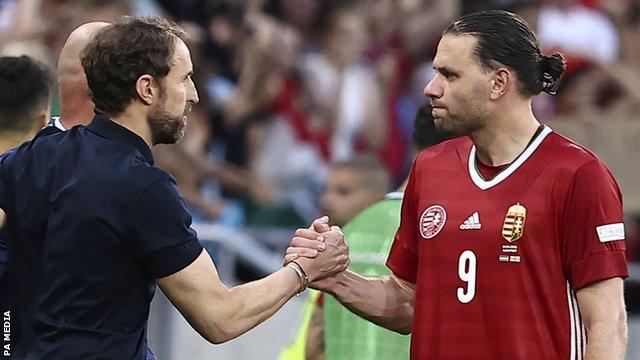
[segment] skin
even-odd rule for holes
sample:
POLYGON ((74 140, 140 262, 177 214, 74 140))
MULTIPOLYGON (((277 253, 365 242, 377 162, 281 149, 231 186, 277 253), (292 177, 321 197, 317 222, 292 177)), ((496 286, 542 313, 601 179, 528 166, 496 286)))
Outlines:
POLYGON ((135 85, 137 97, 126 109, 123 113, 112 117, 112 120, 127 128, 142 137, 149 146, 161 143, 167 144, 177 142, 182 136, 188 113, 193 105, 199 101, 198 95, 191 77, 193 68, 189 50, 183 41, 176 38, 174 54, 169 72, 163 79, 157 79, 148 74, 140 76, 135 85))
MULTIPOLYGON (((531 110, 531 98, 522 97, 517 90, 518 80, 515 72, 505 67, 488 70, 483 68, 473 54, 476 40, 473 36, 444 35, 439 44, 434 62, 436 77, 425 86, 424 95, 430 97, 437 128, 459 135, 469 135, 477 149, 478 160, 493 166, 507 164, 513 161, 525 147, 539 125, 531 110)), ((405 334, 411 332, 415 286, 392 275, 388 277, 364 277, 348 270, 335 276, 313 283, 314 287, 331 294, 353 312, 381 326, 405 334)), ((606 359, 624 359, 627 340, 626 313, 623 298, 622 278, 612 278, 592 284, 575 292, 588 334, 585 359, 591 360, 606 359)), ((286 261, 302 256, 314 256, 304 248, 315 248, 315 241, 310 237, 303 240, 294 239, 287 252, 286 261)))
POLYGON ((91 93, 88 86, 85 74, 80 61, 80 53, 99 30, 109 25, 109 23, 103 22, 91 22, 82 25, 72 31, 62 48, 58 59, 57 70, 58 83, 61 103, 61 122, 65 129, 69 129, 76 125, 86 125, 93 119, 94 111, 94 105, 91 99, 91 93))
POLYGON ((199 101, 196 89, 191 77, 193 73, 193 69, 188 48, 182 41, 178 41, 171 70, 160 82, 160 103, 154 104, 152 113, 147 120, 152 131, 152 144, 171 144, 177 142, 184 134, 184 129, 187 119, 187 115, 191 110, 192 106, 199 101))

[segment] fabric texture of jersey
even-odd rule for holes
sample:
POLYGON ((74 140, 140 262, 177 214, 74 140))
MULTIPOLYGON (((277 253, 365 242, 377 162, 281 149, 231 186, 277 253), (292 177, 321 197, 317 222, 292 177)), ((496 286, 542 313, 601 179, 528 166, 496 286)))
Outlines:
POLYGON ((402 219, 387 264, 398 277, 416 284, 416 293, 412 334, 411 359, 582 359, 586 343, 585 334, 574 293, 594 282, 610 278, 627 276, 621 193, 610 172, 596 156, 578 145, 545 127, 514 162, 488 181, 477 172, 474 146, 468 138, 452 140, 423 151, 413 164, 402 207, 402 219))
POLYGON ((147 345, 146 334, 149 306, 155 290, 154 279, 175 273, 194 261, 203 249, 190 225, 191 218, 174 181, 168 174, 154 167, 150 148, 136 134, 108 119, 96 115, 89 127, 79 126, 64 132, 54 127, 45 127, 33 141, 24 144, 0 162, 0 206, 7 214, 10 287, 15 307, 12 325, 12 336, 16 341, 12 353, 14 359, 147 359, 154 358, 147 345))
MULTIPOLYGON (((348 360, 365 359, 370 360, 397 359, 409 359, 410 336, 404 336, 381 327, 363 319, 349 311, 331 296, 325 296, 323 309, 324 313, 325 355, 327 360, 348 360)), ((401 193, 391 193, 383 200, 366 209, 350 221, 343 227, 343 231, 349 243, 350 251, 350 268, 360 274, 367 276, 389 275, 391 271, 384 265, 400 221, 400 212, 402 200, 401 193)))

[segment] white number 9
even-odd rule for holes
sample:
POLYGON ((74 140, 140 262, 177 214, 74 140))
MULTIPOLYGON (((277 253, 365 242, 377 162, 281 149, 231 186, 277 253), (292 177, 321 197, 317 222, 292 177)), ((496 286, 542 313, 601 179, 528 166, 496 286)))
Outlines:
POLYGON ((458 269, 458 275, 461 280, 467 283, 466 290, 462 287, 457 287, 457 297, 460 302, 464 304, 468 303, 474 299, 476 287, 476 271, 477 261, 475 253, 470 250, 466 250, 459 256, 458 269))

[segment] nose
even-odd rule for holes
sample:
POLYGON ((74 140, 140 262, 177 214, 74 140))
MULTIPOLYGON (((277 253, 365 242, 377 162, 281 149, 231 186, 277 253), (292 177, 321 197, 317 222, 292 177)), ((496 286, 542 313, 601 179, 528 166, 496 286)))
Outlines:
POLYGON ((440 86, 438 86, 438 76, 436 75, 428 82, 423 90, 423 95, 427 97, 438 98, 442 97, 442 90, 440 86))
POLYGON ((193 82, 191 82, 188 94, 187 95, 187 102, 189 102, 193 104, 197 104, 199 102, 199 98, 198 93, 193 82))

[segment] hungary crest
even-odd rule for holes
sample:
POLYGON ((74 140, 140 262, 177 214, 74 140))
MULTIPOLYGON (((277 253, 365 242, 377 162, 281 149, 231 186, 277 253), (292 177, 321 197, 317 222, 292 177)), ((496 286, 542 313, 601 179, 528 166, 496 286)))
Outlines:
POLYGON ((519 203, 518 203, 508 208, 507 214, 506 214, 502 230, 502 237, 509 242, 515 241, 521 238, 523 235, 526 217, 526 208, 519 203))

